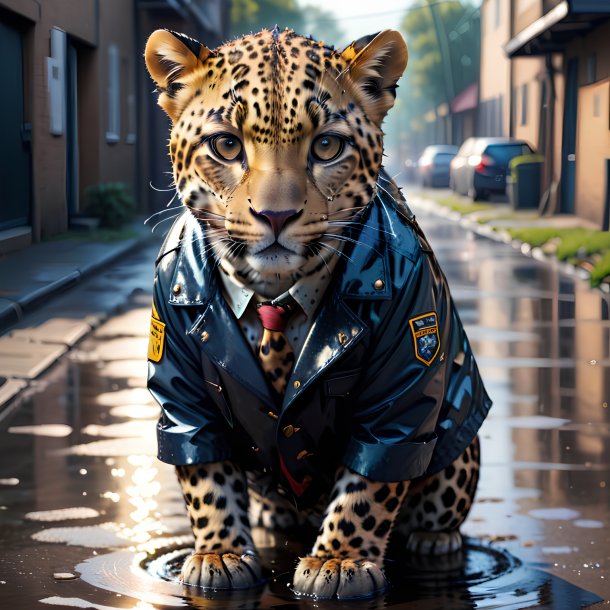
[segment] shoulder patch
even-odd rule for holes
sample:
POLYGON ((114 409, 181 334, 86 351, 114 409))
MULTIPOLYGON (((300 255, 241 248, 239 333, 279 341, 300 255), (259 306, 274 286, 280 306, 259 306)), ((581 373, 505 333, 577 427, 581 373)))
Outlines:
POLYGON ((413 337, 415 354, 416 358, 428 366, 430 366, 436 357, 440 349, 440 341, 437 316, 435 312, 428 312, 428 313, 412 318, 409 321, 413 337))
POLYGON ((160 361, 163 355, 165 334, 165 324, 161 321, 153 303, 152 308, 152 312, 150 324, 150 331, 148 349, 148 359, 156 363, 160 361))

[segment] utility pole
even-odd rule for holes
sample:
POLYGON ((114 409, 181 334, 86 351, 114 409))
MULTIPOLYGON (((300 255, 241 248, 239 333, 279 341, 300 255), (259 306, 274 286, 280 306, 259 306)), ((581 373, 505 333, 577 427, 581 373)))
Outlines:
POLYGON ((447 117, 448 125, 445 131, 447 143, 452 143, 452 116, 450 110, 450 105, 451 101, 455 96, 455 86, 448 44, 448 36, 443 21, 439 16, 436 7, 437 2, 434 0, 426 0, 430 11, 438 43, 445 75, 444 82, 445 94, 448 111, 447 117))

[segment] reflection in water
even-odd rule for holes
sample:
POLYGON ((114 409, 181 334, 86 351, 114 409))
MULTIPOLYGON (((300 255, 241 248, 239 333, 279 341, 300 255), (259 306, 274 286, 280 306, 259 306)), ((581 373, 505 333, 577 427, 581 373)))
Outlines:
POLYGON ((4 458, 0 463, 0 582, 0 607, 31 610, 41 602, 47 605, 115 610, 126 608, 144 610, 181 607, 204 608, 297 608, 368 609, 386 607, 427 609, 514 608, 543 607, 574 610, 600 599, 585 589, 607 596, 609 532, 609 389, 610 327, 608 298, 571 279, 559 277, 551 267, 526 259, 508 247, 462 234, 462 229, 426 215, 421 220, 451 284, 458 307, 470 333, 494 407, 481 432, 483 464, 479 495, 464 531, 472 537, 461 562, 410 562, 394 547, 386 567, 394 588, 375 600, 324 602, 292 596, 289 586, 295 559, 305 551, 288 541, 276 543, 274 552, 262 544, 269 579, 260 591, 210 595, 175 582, 177 564, 191 540, 188 521, 173 469, 155 459, 154 421, 159 411, 144 388, 145 369, 139 360, 150 314, 148 295, 99 330, 42 378, 37 392, 22 403, 0 434, 4 458), (78 580, 53 582, 52 573, 79 571, 78 580))

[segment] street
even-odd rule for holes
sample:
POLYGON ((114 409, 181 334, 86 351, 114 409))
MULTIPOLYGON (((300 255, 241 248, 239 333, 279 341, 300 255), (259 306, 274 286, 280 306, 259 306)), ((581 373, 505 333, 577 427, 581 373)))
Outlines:
MULTIPOLYGON (((388 571, 396 586, 377 600, 326 603, 295 598, 289 588, 291 570, 300 550, 290 541, 275 541, 275 553, 262 539, 260 545, 271 578, 264 590, 205 597, 173 580, 183 547, 190 545, 189 525, 173 468, 155 460, 155 426, 158 410, 145 387, 154 247, 118 264, 121 269, 89 284, 89 300, 79 300, 83 309, 107 298, 122 302, 122 309, 60 360, 0 419, 0 441, 5 458, 0 464, 0 608, 21 610, 47 606, 111 609, 128 608, 147 610, 177 607, 214 608, 503 608, 547 608, 573 610, 610 597, 610 433, 608 406, 610 391, 610 299, 580 280, 560 274, 552 265, 526 257, 508 245, 477 237, 457 224, 414 208, 447 276, 494 406, 482 429, 482 471, 477 500, 463 531, 469 538, 464 565, 408 564, 394 548, 388 571)), ((68 292, 30 317, 38 322, 46 312, 59 312, 73 300, 68 292)))

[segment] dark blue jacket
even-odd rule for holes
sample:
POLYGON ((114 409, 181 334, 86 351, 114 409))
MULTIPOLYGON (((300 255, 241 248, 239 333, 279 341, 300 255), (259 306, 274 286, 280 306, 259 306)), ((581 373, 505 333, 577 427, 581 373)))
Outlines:
POLYGON ((379 481, 409 480, 440 471, 463 452, 477 432, 491 405, 444 277, 430 247, 397 189, 392 186, 389 194, 377 195, 348 233, 350 238, 333 279, 294 367, 282 404, 277 405, 256 357, 222 295, 202 225, 187 211, 175 222, 158 257, 154 286, 154 309, 149 350, 149 389, 163 410, 158 425, 158 457, 166 463, 183 464, 233 460, 256 473, 264 485, 278 485, 290 491, 301 506, 312 504, 332 483, 336 468, 342 464, 366 477, 379 481))

